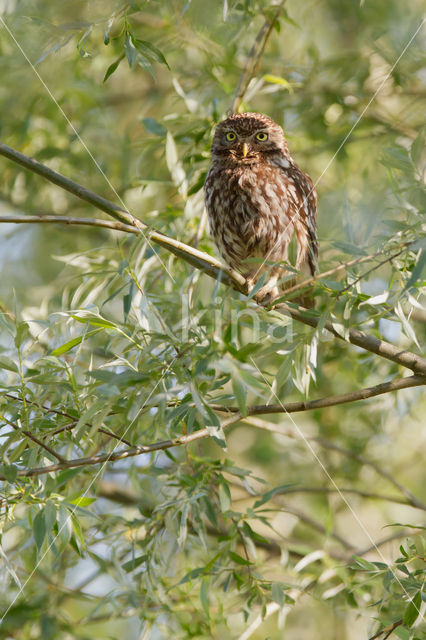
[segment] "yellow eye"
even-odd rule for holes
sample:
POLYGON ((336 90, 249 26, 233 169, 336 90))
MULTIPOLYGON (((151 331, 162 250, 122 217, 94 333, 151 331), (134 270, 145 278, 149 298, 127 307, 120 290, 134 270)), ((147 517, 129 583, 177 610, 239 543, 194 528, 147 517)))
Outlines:
POLYGON ((256 136, 255 136, 257 140, 262 142, 267 140, 268 138, 268 134, 264 132, 261 132, 257 133, 256 136))
POLYGON ((230 131, 226 133, 226 140, 230 142, 235 140, 236 138, 236 134, 234 132, 230 131))

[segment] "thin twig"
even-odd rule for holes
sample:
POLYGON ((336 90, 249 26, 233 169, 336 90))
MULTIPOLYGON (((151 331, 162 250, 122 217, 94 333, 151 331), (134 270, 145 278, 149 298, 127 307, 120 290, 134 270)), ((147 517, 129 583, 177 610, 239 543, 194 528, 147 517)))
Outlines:
POLYGON ((379 268, 383 265, 397 257, 406 250, 407 246, 414 244, 411 242, 409 243, 405 243, 399 251, 383 260, 366 271, 349 284, 344 288, 339 291, 337 295, 339 296, 345 292, 352 288, 365 277, 379 268))
POLYGON ((338 490, 332 487, 289 487, 277 493, 277 495, 284 494, 297 494, 301 493, 316 494, 323 494, 346 493, 360 496, 362 498, 378 500, 407 505, 412 506, 410 500, 396 496, 387 495, 375 493, 352 488, 339 488, 338 490))
POLYGON ((1 416, 1 419, 15 430, 22 433, 40 447, 48 452, 52 456, 56 458, 61 464, 67 464, 67 460, 62 456, 40 440, 30 432, 21 428, 17 425, 3 416, 1 416))
POLYGON ((104 428, 100 427, 96 430, 102 433, 123 443, 130 447, 132 446, 132 443, 116 434, 104 428))
POLYGON ((291 287, 285 290, 285 294, 286 296, 302 289, 309 287, 317 281, 323 279, 339 272, 340 271, 346 271, 350 267, 369 261, 382 254, 384 251, 379 251, 374 254, 370 254, 366 256, 359 257, 339 265, 327 271, 314 275, 291 287))
MULTIPOLYGON (((363 556, 371 552, 376 551, 377 547, 382 546, 386 544, 395 540, 403 538, 407 536, 407 530, 403 530, 385 537, 378 541, 376 541, 371 545, 355 551, 353 555, 359 556, 363 556)), ((348 557, 348 562, 350 559, 348 557)))
POLYGON ((72 419, 72 420, 76 420, 74 416, 66 412, 57 410, 46 405, 40 404, 34 401, 32 401, 26 398, 21 398, 8 393, 2 394, 9 399, 31 405, 44 409, 47 413, 51 413, 72 419))
POLYGON ((375 640, 384 634, 386 634, 383 638, 383 640, 386 640, 392 633, 397 627, 403 624, 403 621, 404 620, 400 619, 395 622, 387 627, 384 628, 368 639, 371 640, 375 640))
MULTIPOLYGON (((319 273, 285 290, 285 298, 297 291, 309 287, 314 283, 341 271, 345 271, 350 267, 364 263, 374 259, 385 252, 381 250, 373 254, 357 258, 342 264, 325 272, 319 273)), ((373 267, 372 271, 386 262, 398 256, 403 250, 411 245, 414 241, 410 242, 405 242, 402 249, 374 267, 373 267)), ((370 272, 369 271, 359 277, 360 279, 370 272)), ((347 289, 342 289, 338 295, 344 292, 347 289)), ((351 287, 357 282, 355 281, 348 286, 351 287)))
MULTIPOLYGON (((300 521, 325 536, 328 536, 334 539, 343 547, 348 550, 354 550, 353 546, 348 540, 343 538, 338 534, 333 531, 328 531, 323 524, 301 510, 283 501, 279 496, 286 494, 286 489, 280 492, 277 492, 271 500, 271 504, 279 505, 280 509, 297 517, 300 521)), ((248 493, 247 487, 241 482, 235 480, 230 483, 231 487, 235 487, 248 493)), ((261 497, 261 494, 257 494, 249 493, 248 497, 240 498, 244 501, 261 497)), ((238 499, 233 501, 238 503, 238 499)))
POLYGON ((250 50, 243 70, 240 76, 236 91, 229 111, 230 115, 237 112, 247 90, 249 83, 256 73, 266 45, 273 28, 281 13, 286 0, 282 0, 278 6, 276 11, 272 18, 268 16, 257 35, 254 43, 250 50))

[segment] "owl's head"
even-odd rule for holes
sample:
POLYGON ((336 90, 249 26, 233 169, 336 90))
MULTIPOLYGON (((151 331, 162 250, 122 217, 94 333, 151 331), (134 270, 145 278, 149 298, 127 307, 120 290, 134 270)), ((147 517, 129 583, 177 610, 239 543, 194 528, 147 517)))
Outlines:
POLYGON ((221 122, 217 125, 211 149, 212 159, 216 160, 220 159, 242 164, 256 162, 262 159, 281 157, 291 158, 282 128, 270 118, 262 114, 256 113, 242 113, 233 115, 221 122))

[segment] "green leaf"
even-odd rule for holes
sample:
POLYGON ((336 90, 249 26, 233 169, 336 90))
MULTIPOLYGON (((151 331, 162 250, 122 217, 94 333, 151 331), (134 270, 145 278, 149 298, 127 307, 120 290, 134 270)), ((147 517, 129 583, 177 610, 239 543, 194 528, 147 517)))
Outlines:
POLYGON ((69 542, 71 538, 72 532, 72 527, 71 516, 68 510, 65 505, 61 504, 60 503, 58 511, 58 532, 56 538, 56 543, 58 547, 59 553, 61 553, 69 542))
POLYGON ((198 192, 203 188, 205 181, 207 173, 208 172, 204 171, 202 172, 201 172, 196 181, 193 185, 188 191, 187 195, 189 196, 193 195, 198 192))
POLYGON ((7 482, 12 483, 14 483, 16 479, 18 476, 18 472, 19 470, 17 466, 13 464, 4 464, 0 465, 0 470, 1 472, 4 476, 7 482))
POLYGON ((277 494, 281 493, 285 493, 285 489, 296 486, 293 482, 292 484, 282 485, 275 488, 265 493, 261 498, 257 500, 253 506, 253 509, 256 509, 268 502, 271 498, 277 494))
POLYGON ((56 522, 56 514, 57 516, 56 506, 52 500, 48 500, 44 508, 44 515, 46 527, 46 531, 49 532, 53 527, 56 522))
POLYGON ((209 600, 209 582, 208 578, 203 578, 202 583, 201 581, 200 596, 200 600, 205 613, 208 618, 210 617, 209 600))
POLYGON ((285 593, 283 588, 281 584, 279 583, 273 583, 271 591, 271 596, 273 601, 274 601, 281 607, 283 607, 285 602, 285 593))
POLYGON ((94 502, 95 502, 96 498, 92 498, 83 496, 81 496, 69 501, 68 502, 79 507, 83 507, 88 506, 94 502))
POLYGON ((229 551, 229 556, 231 560, 240 565, 248 566, 254 564, 248 560, 240 555, 232 551, 229 551))
POLYGON ((141 121, 148 132, 152 134, 160 137, 164 137, 167 133, 167 129, 162 125, 154 118, 150 117, 142 118, 141 121))
POLYGON ((204 571, 204 567, 198 567, 188 572, 182 579, 178 584, 182 584, 193 581, 193 580, 201 575, 203 575, 204 571))
POLYGON ((424 276, 424 272, 426 268, 426 251, 421 249, 418 260, 416 264, 411 273, 411 275, 405 286, 403 291, 406 291, 416 283, 418 279, 422 279, 424 276))
POLYGON ((80 523, 74 511, 71 515, 72 525, 75 537, 79 542, 83 550, 87 549, 86 548, 86 541, 82 531, 80 523))
POLYGON ((87 332, 82 335, 67 342, 52 351, 51 351, 50 355, 55 356, 61 355, 68 352, 74 347, 81 343, 85 339, 94 335, 100 331, 100 329, 96 329, 87 332))
POLYGON ((137 50, 146 57, 154 60, 166 66, 170 70, 169 64, 168 64, 166 59, 162 52, 154 45, 148 41, 136 39, 133 38, 133 43, 137 50))
POLYGON ((135 569, 149 559, 149 555, 147 554, 143 554, 128 561, 123 564, 122 567, 125 572, 129 572, 135 569))
POLYGON ((235 372, 232 378, 232 386, 235 397, 240 411, 243 417, 246 417, 247 413, 246 402, 246 388, 245 386, 239 377, 238 372, 235 372))
POLYGON ((125 56, 126 55, 122 54, 109 66, 105 74, 103 79, 103 83, 105 83, 112 74, 114 73, 125 56))
POLYGON ((224 479, 219 485, 219 500, 222 513, 231 509, 232 500, 230 490, 228 485, 224 479))
POLYGON ((412 166, 408 157, 408 153, 400 148, 387 148, 384 153, 381 160, 384 165, 390 167, 403 171, 405 173, 412 173, 412 166))
POLYGON ((137 54, 137 50, 133 42, 132 35, 128 32, 126 35, 124 48, 125 52, 128 62, 130 68, 132 68, 136 59, 137 54))
POLYGON ((155 73, 153 68, 148 58, 146 58, 143 54, 139 53, 138 52, 136 59, 137 64, 150 73, 153 78, 155 79, 155 73))
POLYGON ((33 533, 37 548, 40 551, 44 541, 47 532, 44 512, 42 508, 34 518, 33 523, 33 533))
POLYGON ((187 534, 187 523, 189 512, 190 505, 188 503, 184 505, 182 510, 180 522, 179 527, 179 532, 177 542, 181 549, 184 545, 186 540, 187 534))
POLYGON ((245 521, 243 523, 243 530, 245 535, 249 537, 256 543, 264 544, 268 545, 269 543, 268 539, 254 531, 249 524, 245 521))
POLYGON ((279 76, 272 75, 270 74, 266 74, 263 79, 266 82, 280 85, 286 89, 291 93, 293 93, 293 89, 291 85, 286 79, 279 76))
POLYGON ((19 371, 18 367, 14 361, 3 355, 1 356, 0 357, 0 369, 3 369, 18 373, 19 371))
POLYGON ((411 627, 414 623, 419 615, 420 611, 421 601, 421 591, 419 590, 412 599, 406 608, 403 617, 403 624, 408 627, 411 627))
POLYGON ((133 280, 131 282, 130 288, 128 293, 123 296, 123 306, 124 322, 127 322, 128 316, 130 311, 133 298, 134 294, 135 288, 133 280))
POLYGON ((357 569, 361 568, 362 570, 372 572, 370 571, 376 572, 377 568, 374 563, 368 561, 361 557, 354 555, 353 557, 356 563, 356 565, 354 565, 354 568, 357 569))
POLYGON ((248 300, 252 299, 259 291, 266 282, 267 278, 267 274, 265 273, 261 275, 261 276, 257 281, 254 287, 252 288, 247 297, 248 300))
POLYGON ((19 322, 16 328, 15 340, 14 341, 17 348, 21 347, 23 343, 30 335, 28 325, 26 322, 19 322))
POLYGON ((112 26, 114 22, 114 17, 113 17, 109 19, 106 26, 104 30, 104 44, 107 45, 109 44, 110 40, 110 31, 112 26))
POLYGON ((425 139, 426 127, 423 127, 418 134, 416 138, 413 142, 411 146, 410 155, 412 160, 415 165, 419 165, 423 153, 425 149, 425 139))

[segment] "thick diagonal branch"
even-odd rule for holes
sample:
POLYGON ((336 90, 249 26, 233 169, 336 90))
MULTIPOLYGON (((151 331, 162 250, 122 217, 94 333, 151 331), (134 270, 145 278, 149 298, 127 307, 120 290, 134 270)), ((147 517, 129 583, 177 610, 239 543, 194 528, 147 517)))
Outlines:
MULTIPOLYGON (((211 256, 188 245, 165 235, 151 228, 141 220, 112 202, 100 196, 43 164, 27 156, 0 142, 0 154, 27 169, 43 177, 60 187, 108 214, 126 227, 114 227, 120 230, 135 233, 142 233, 151 241, 165 248, 195 267, 204 271, 214 278, 220 278, 222 282, 242 292, 247 292, 247 287, 243 276, 211 256)), ((28 222, 53 222, 53 216, 46 217, 42 216, 29 216, 28 222)), ((67 224, 77 224, 75 217, 70 221, 59 216, 54 221, 67 224)), ((91 224, 86 218, 80 224, 91 224)), ((5 222, 9 220, 2 216, 1 220, 5 222)), ((110 226, 104 223, 105 227, 110 226)))

